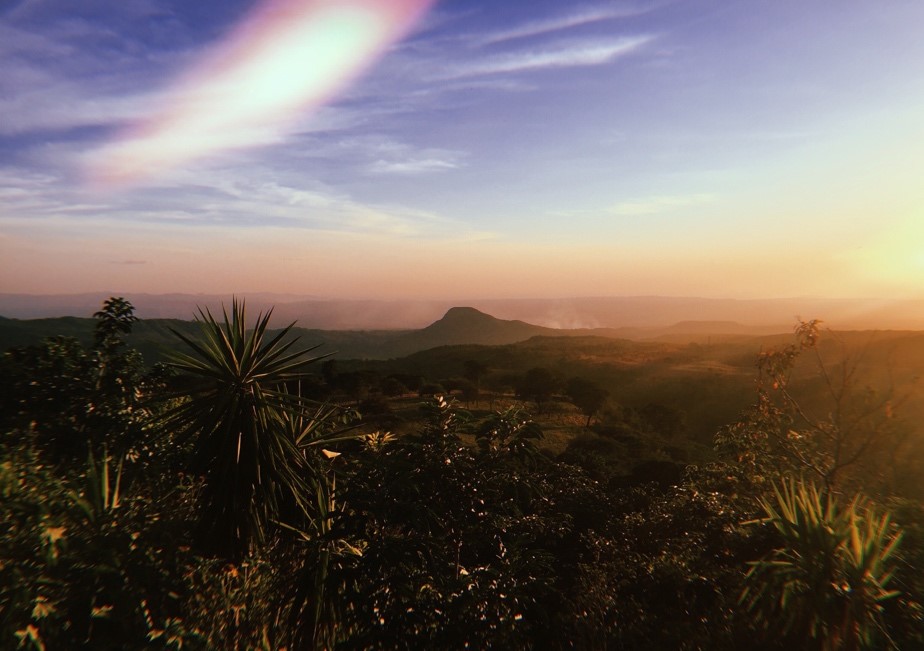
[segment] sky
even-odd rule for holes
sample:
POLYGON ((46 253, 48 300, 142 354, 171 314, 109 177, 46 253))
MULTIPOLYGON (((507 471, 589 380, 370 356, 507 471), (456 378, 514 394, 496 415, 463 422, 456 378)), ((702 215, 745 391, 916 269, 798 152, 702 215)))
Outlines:
POLYGON ((282 293, 331 298, 489 298, 651 295, 750 298, 809 296, 924 298, 924 3, 919 0, 808 2, 793 0, 562 1, 534 0, 81 0, 0 0, 0 293, 282 293))

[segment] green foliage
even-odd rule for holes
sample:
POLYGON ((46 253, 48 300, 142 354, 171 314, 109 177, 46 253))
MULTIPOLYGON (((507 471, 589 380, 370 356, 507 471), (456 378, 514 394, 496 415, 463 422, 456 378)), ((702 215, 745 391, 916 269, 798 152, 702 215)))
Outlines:
POLYGON ((36 437, 42 450, 54 460, 73 460, 86 456, 87 429, 89 425, 86 408, 92 403, 96 385, 93 359, 76 339, 58 337, 47 339, 42 345, 25 348, 11 349, 4 354, 0 374, 3 389, 0 393, 0 418, 4 433, 17 430, 19 437, 30 431, 36 437))
POLYGON ((289 352, 296 340, 283 343, 288 327, 267 342, 266 335, 270 313, 258 315, 253 329, 247 331, 245 305, 234 300, 230 317, 223 309, 224 323, 219 323, 208 311, 200 312, 201 341, 196 341, 176 332, 190 352, 177 354, 169 365, 181 376, 173 395, 186 399, 164 415, 163 428, 194 442, 193 471, 206 477, 201 515, 204 540, 227 553, 241 554, 253 544, 263 543, 274 521, 299 521, 309 510, 310 487, 306 480, 307 462, 291 429, 292 417, 306 408, 306 401, 287 391, 286 384, 296 382, 303 374, 303 366, 318 359, 306 357, 312 349, 289 352))
MULTIPOLYGON (((797 361, 819 344, 812 325, 799 333, 806 344, 762 357, 760 402, 748 418, 720 433, 721 462, 682 467, 699 453, 665 438, 682 430, 684 414, 661 395, 608 405, 603 424, 574 438, 556 461, 537 449, 543 430, 522 408, 467 414, 443 394, 425 403, 416 421, 399 400, 387 401, 374 388, 389 371, 357 363, 326 366, 325 383, 304 373, 311 350, 295 351, 289 328, 270 336, 265 314, 248 330, 243 305, 235 301, 222 322, 200 312, 200 339, 177 333, 188 350, 145 376, 125 337, 136 324, 130 302, 113 297, 98 314, 95 347, 60 338, 4 355, 0 379, 0 624, 0 648, 368 649, 571 648, 720 650, 798 648, 924 648, 920 569, 924 563, 924 515, 919 501, 889 501, 905 533, 903 541, 880 506, 859 498, 844 506, 828 491, 773 483, 799 465, 777 437, 796 431, 806 461, 836 458, 814 424, 838 423, 846 447, 863 441, 846 432, 873 432, 846 407, 830 419, 804 419, 794 398, 809 386, 789 375, 797 361), (400 417, 401 432, 360 435, 350 411, 311 402, 303 392, 335 388, 343 377, 364 382, 371 393, 360 405, 378 418, 361 424, 364 432, 400 417), (764 526, 741 526, 764 509, 764 526), (204 545, 186 544, 197 530, 204 545)), ((491 377, 466 347, 439 368, 412 368, 388 394, 420 389, 422 377, 451 378, 463 368, 469 380, 442 380, 444 389, 465 391, 480 381, 504 380, 539 362, 528 375, 552 392, 558 388, 553 367, 571 377, 582 370, 557 366, 558 342, 525 343, 532 356, 513 365, 508 346, 485 358, 497 372, 491 377)), ((600 385, 587 383, 570 387, 573 400, 600 385)), ((842 465, 833 478, 858 476, 842 465)))
POLYGON ((266 651, 284 648, 285 612, 280 606, 280 595, 286 588, 287 578, 274 562, 258 554, 236 564, 214 559, 196 559, 184 574, 182 619, 176 618, 151 633, 152 641, 179 648, 210 649, 248 649, 266 651))
POLYGON ((98 320, 95 331, 96 349, 116 348, 124 345, 124 337, 131 333, 133 325, 139 320, 134 314, 134 306, 128 301, 122 297, 111 297, 104 302, 102 309, 92 315, 98 320))
POLYGON ((790 472, 811 474, 828 489, 834 489, 845 481, 852 481, 855 488, 860 482, 870 486, 891 452, 894 453, 902 437, 894 412, 901 402, 890 390, 879 392, 862 384, 858 376, 858 360, 850 358, 843 349, 834 360, 822 353, 820 321, 799 322, 795 329, 796 344, 762 352, 758 359, 758 403, 750 417, 767 441, 763 444, 775 458, 776 465, 790 472), (809 357, 808 379, 802 381, 802 393, 806 395, 813 384, 825 407, 810 409, 796 383, 797 364, 807 353, 809 357))
POLYGON ((575 584, 565 598, 575 600, 574 611, 588 614, 570 625, 579 628, 578 647, 593 648, 640 649, 734 650, 753 647, 748 622, 738 620, 737 594, 744 572, 744 562, 766 546, 759 536, 738 526, 746 515, 725 495, 703 490, 693 482, 664 490, 650 484, 619 491, 609 499, 606 524, 587 534, 575 573, 575 584))
MULTIPOLYGON (((0 519, 8 525, 0 538, 0 648, 16 648, 16 640, 26 648, 91 648, 95 649, 162 648, 169 646, 167 636, 157 642, 152 636, 165 621, 181 622, 183 615, 176 596, 183 583, 176 541, 185 538, 184 528, 176 526, 184 511, 181 502, 161 496, 127 496, 120 490, 119 474, 108 457, 89 459, 85 471, 69 480, 55 475, 27 448, 8 451, 0 465, 0 519)), ((169 636, 181 643, 185 634, 169 636)))
POLYGON ((891 527, 889 514, 879 514, 870 502, 858 496, 843 506, 828 492, 822 492, 810 484, 789 480, 774 487, 774 499, 759 501, 767 516, 758 522, 771 524, 784 544, 763 559, 751 564, 741 602, 771 636, 783 635, 795 641, 812 641, 813 648, 826 650, 893 647, 885 617, 886 603, 901 595, 892 586, 901 534, 891 527))
POLYGON ((0 423, 6 431, 15 428, 29 432, 36 437, 39 448, 50 462, 65 464, 79 463, 90 452, 99 452, 104 446, 123 452, 139 443, 148 413, 141 405, 145 387, 141 356, 124 346, 124 335, 130 332, 135 319, 131 304, 123 299, 109 299, 97 314, 96 347, 87 351, 75 338, 53 337, 36 346, 12 349, 4 354, 0 367, 0 423))
MULTIPOLYGON (((353 464, 346 472, 341 503, 350 506, 333 517, 331 530, 321 540, 329 551, 324 593, 330 597, 328 622, 337 621, 337 630, 326 630, 319 639, 314 616, 301 617, 296 629, 302 644, 336 643, 337 648, 482 648, 493 645, 515 648, 527 647, 528 632, 541 618, 530 614, 545 593, 549 572, 541 548, 542 530, 555 524, 536 512, 528 516, 521 509, 538 498, 525 477, 495 454, 480 455, 461 442, 461 430, 468 418, 441 397, 424 405, 425 423, 418 433, 401 438, 371 437, 364 449, 348 453, 353 464)), ((317 574, 310 569, 326 561, 315 552, 307 555, 303 584, 293 613, 311 613, 312 595, 317 593, 317 574)))
POLYGON ((102 459, 97 463, 91 451, 88 456, 86 479, 86 487, 82 495, 71 493, 73 499, 76 505, 81 508, 91 522, 98 522, 120 506, 122 472, 125 459, 120 459, 115 470, 115 477, 111 480, 110 473, 112 460, 104 448, 102 459))
POLYGON ((536 422, 520 407, 513 407, 505 411, 494 413, 479 425, 475 434, 480 449, 486 454, 495 455, 503 454, 510 455, 523 461, 534 461, 538 453, 535 443, 542 438, 542 431, 540 425, 536 422))

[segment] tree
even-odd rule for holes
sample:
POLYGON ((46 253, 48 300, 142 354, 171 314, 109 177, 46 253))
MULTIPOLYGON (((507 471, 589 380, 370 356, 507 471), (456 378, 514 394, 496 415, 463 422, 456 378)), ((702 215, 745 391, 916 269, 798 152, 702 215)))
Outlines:
POLYGON ((544 367, 534 367, 528 371, 520 380, 517 387, 517 396, 522 399, 535 401, 537 412, 541 413, 543 404, 552 396, 558 387, 558 383, 552 371, 544 367))
POLYGON ((344 394, 353 401, 358 402, 364 398, 368 393, 374 379, 369 373, 361 371, 351 371, 344 373, 340 373, 336 375, 333 381, 333 386, 344 394))
POLYGON ((438 383, 426 383, 419 386, 418 391, 418 395, 421 397, 429 397, 446 396, 447 392, 444 386, 438 383))
POLYGON ((903 400, 896 399, 891 390, 880 392, 861 384, 858 358, 851 358, 842 346, 837 360, 823 354, 820 348, 821 339, 820 320, 802 321, 795 327, 796 343, 785 347, 762 352, 758 358, 757 402, 742 420, 722 430, 715 440, 719 452, 741 464, 750 464, 755 476, 765 477, 774 474, 808 474, 818 480, 826 490, 840 489, 845 480, 870 479, 904 441, 905 437, 894 412, 903 400))
POLYGON ((463 377, 470 381, 474 386, 474 394, 476 401, 480 393, 481 380, 487 373, 489 369, 488 366, 476 360, 471 359, 464 362, 464 368, 463 377))
POLYGON ((589 429, 593 417, 606 403, 609 394, 606 390, 594 383, 583 378, 575 377, 568 381, 566 391, 573 404, 578 407, 587 418, 586 425, 589 429))
POLYGON ((134 314, 134 306, 127 300, 122 297, 111 297, 103 303, 103 309, 92 315, 98 320, 95 332, 95 343, 98 350, 115 348, 124 345, 124 336, 131 333, 133 325, 139 320, 134 314))
POLYGON ((146 412, 141 408, 144 370, 140 353, 125 346, 125 338, 136 321, 131 303, 121 298, 110 298, 104 302, 102 310, 96 313, 95 346, 90 350, 85 349, 78 340, 66 337, 52 337, 35 346, 11 349, 2 356, 0 382, 0 426, 15 427, 34 432, 42 452, 52 461, 70 464, 82 461, 89 450, 99 454, 104 446, 121 453, 137 442, 146 412))
POLYGON ((479 386, 481 378, 488 372, 489 368, 484 364, 476 360, 469 359, 464 362, 464 371, 463 376, 467 379, 479 386))
POLYGON ((393 376, 390 376, 385 378, 382 382, 381 389, 384 396, 394 398, 406 394, 410 389, 397 378, 393 376))
POLYGON ((139 320, 134 314, 134 306, 127 300, 121 297, 111 297, 103 302, 103 309, 93 314, 97 321, 94 334, 94 351, 97 364, 96 400, 87 410, 99 423, 96 429, 109 432, 104 441, 95 442, 98 449, 100 443, 109 444, 123 452, 138 442, 140 435, 140 419, 146 418, 144 413, 138 414, 141 400, 139 395, 143 383, 144 367, 140 353, 126 346, 126 336, 131 334, 134 324, 139 320))
POLYGON ((461 395, 462 399, 469 404, 477 400, 479 395, 478 389, 475 383, 466 378, 448 378, 438 382, 446 389, 449 394, 456 392, 461 395))

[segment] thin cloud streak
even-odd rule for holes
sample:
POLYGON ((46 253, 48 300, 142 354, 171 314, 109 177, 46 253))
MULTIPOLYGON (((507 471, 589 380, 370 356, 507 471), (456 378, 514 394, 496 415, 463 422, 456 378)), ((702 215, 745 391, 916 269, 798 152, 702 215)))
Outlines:
POLYGON ((449 80, 475 76, 523 72, 558 68, 592 66, 606 64, 635 52, 653 40, 654 36, 643 36, 625 37, 612 42, 592 42, 574 43, 546 49, 520 52, 502 55, 474 62, 450 71, 443 78, 449 80))
POLYGON ((371 167, 371 171, 375 173, 390 174, 415 174, 449 170, 459 168, 454 162, 436 159, 425 159, 421 160, 410 160, 397 162, 380 160, 374 162, 371 167))
POLYGON ((590 8, 542 21, 530 22, 520 26, 490 34, 476 40, 481 45, 492 45, 518 39, 542 35, 596 23, 635 16, 650 12, 652 8, 626 8, 598 7, 590 8))
MULTIPOLYGON (((230 232, 251 233, 264 228, 314 233, 335 233, 345 236, 372 235, 414 239, 429 239, 453 236, 466 237, 474 233, 485 236, 483 229, 439 214, 394 201, 362 201, 347 192, 306 180, 295 172, 282 179, 278 171, 251 166, 241 170, 230 168, 185 170, 169 186, 151 187, 101 196, 80 189, 63 186, 58 176, 0 168, 0 218, 6 225, 46 232, 53 237, 65 232, 84 232, 115 227, 121 232, 166 228, 177 234, 198 229, 219 229, 230 232), (96 203, 86 203, 87 195, 96 198, 96 203)), ((389 169, 389 173, 422 174, 429 167, 439 167, 434 163, 407 162, 405 170, 389 169)))

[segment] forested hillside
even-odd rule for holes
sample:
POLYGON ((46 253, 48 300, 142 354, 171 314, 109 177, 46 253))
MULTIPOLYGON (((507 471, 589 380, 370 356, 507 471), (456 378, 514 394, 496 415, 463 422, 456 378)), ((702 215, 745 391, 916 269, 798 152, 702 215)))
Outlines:
MULTIPOLYGON (((760 339, 728 337, 698 343, 642 342, 596 336, 539 336, 516 324, 530 338, 493 345, 450 345, 378 361, 324 358, 308 333, 270 329, 267 315, 248 315, 237 301, 218 319, 204 313, 199 324, 137 321, 130 301, 112 297, 92 319, 32 343, 10 347, 0 361, 0 518, 11 525, 0 533, 0 648, 387 649, 923 649, 924 445, 915 377, 924 366, 919 333, 830 333, 817 322, 800 322, 794 334, 760 339), (144 332, 168 362, 151 365, 134 346, 144 332)), ((491 323, 471 312, 453 315, 475 323, 491 323)))

